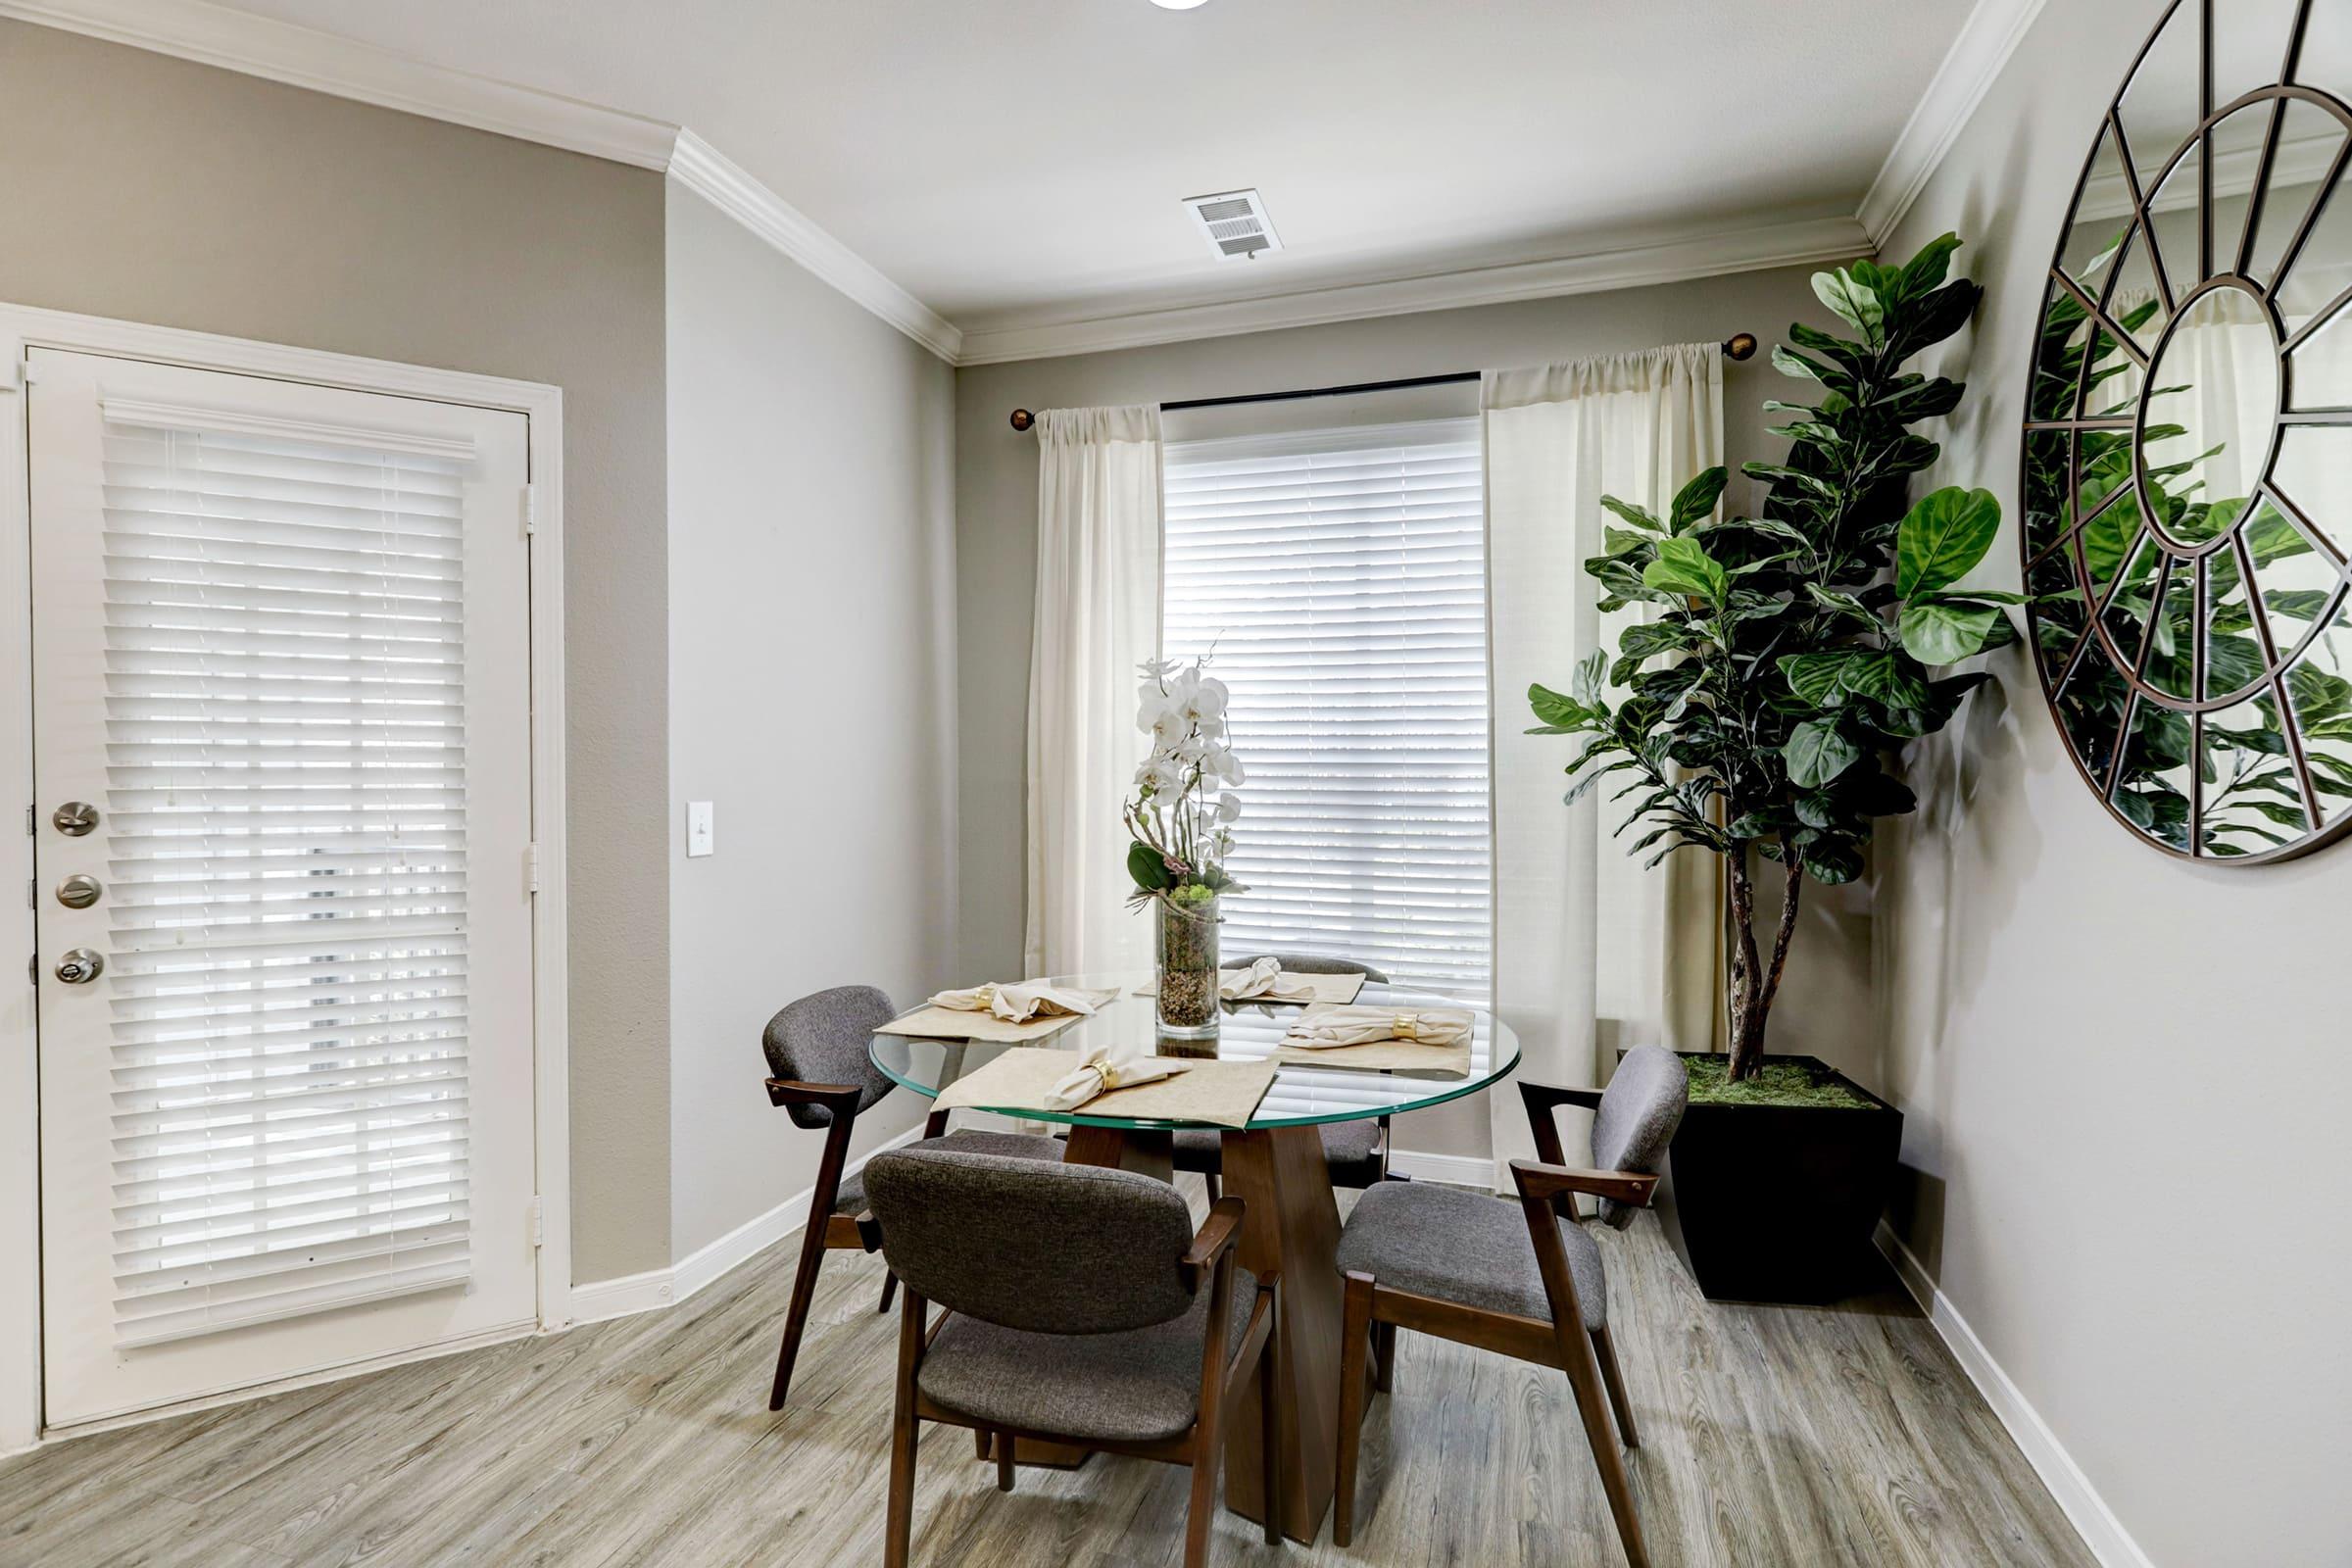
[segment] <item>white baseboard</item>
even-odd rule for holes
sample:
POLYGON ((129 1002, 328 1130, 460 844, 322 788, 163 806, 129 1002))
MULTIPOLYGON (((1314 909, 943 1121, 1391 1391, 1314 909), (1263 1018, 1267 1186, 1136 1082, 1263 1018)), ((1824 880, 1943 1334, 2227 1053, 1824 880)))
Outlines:
POLYGON ((1495 1162, 1491 1158, 1453 1155, 1397 1149, 1391 1152, 1389 1164, 1392 1172, 1418 1180, 1466 1187, 1488 1192, 1494 1191, 1495 1162))
MULTIPOLYGON (((681 1302, 771 1246, 800 1234, 808 1218, 814 1192, 810 1188, 798 1193, 667 1267, 602 1281, 575 1284, 571 1292, 574 1323, 603 1321, 681 1302)), ((873 1154, 918 1140, 923 1126, 919 1123, 845 1163, 844 1177, 857 1173, 873 1154)))
POLYGON ((2139 1547, 2040 1416, 1893 1230, 1882 1219, 1873 1237, 1906 1287, 2094 1555, 2107 1568, 2155 1568, 2149 1556, 2139 1547))

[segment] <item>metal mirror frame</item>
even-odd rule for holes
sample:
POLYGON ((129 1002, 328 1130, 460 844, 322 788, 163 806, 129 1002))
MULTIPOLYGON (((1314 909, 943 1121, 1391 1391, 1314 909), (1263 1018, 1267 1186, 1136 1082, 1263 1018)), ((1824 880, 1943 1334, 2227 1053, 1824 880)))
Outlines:
POLYGON ((2343 545, 2278 485, 2277 471, 2286 429, 2298 425, 2352 425, 2352 408, 2302 409, 2293 397, 2294 351, 2352 307, 2352 287, 2345 287, 2290 334, 2277 301, 2335 194, 2352 180, 2352 110, 2340 96, 2297 79, 2315 0, 2296 3, 2275 79, 2216 105, 2215 0, 2173 0, 2137 51, 2093 136, 2052 254, 2030 365, 2021 445, 2019 540, 2027 599, 2029 651, 2070 760, 2106 810, 2140 840, 2177 858, 2229 866, 2274 863, 2309 853, 2352 833, 2352 798, 2339 804, 2331 820, 2317 786, 2287 676, 2352 595, 2352 564, 2343 545), (2164 391, 2147 375, 2129 412, 2093 415, 2087 406, 2103 333, 2144 373, 2152 369, 2195 302, 2224 287, 2241 289, 2258 302, 2277 350, 2278 402, 2263 462, 2240 514, 2211 539, 2182 542, 2155 524, 2142 447, 2150 401, 2164 391), (2277 704, 2306 831, 2257 853, 2209 851, 2203 815, 2207 714, 2266 697, 2277 704), (2289 106, 2305 103, 2336 120, 2346 135, 2265 286, 2248 275, 2289 106), (2134 166, 2124 104, 2141 70, 2175 23, 2195 25, 2198 55, 2197 122, 2149 178, 2134 166), (2142 703, 2181 712, 2189 723, 2187 816, 2182 844, 2173 843, 2118 806, 2142 703), (2246 531, 2268 503, 2336 574, 2311 629, 2285 651, 2276 645, 2246 531), (2218 695, 2207 690, 2212 561, 2227 549, 2236 569, 2265 667, 2257 678, 2218 695), (2234 254, 2217 258, 2214 133, 2223 121, 2268 102, 2272 107, 2234 254), (2065 270, 2090 184, 2110 142, 2131 203, 2104 280, 2088 288, 2065 270), (2125 682, 2128 691, 2102 777, 2095 773, 2061 700, 2094 657, 2125 682), (2151 214, 2166 183, 2191 153, 2196 153, 2197 262, 2201 275, 2187 289, 2176 289, 2151 214), (2064 418, 2035 417, 2052 306, 2063 292, 2088 313, 2080 377, 2064 418), (2190 574, 2191 695, 2184 699, 2148 682, 2145 673, 2177 570, 2190 574), (2142 247, 2168 319, 2153 346, 2144 348, 2109 312, 2132 246, 2142 247), (2109 611, 2147 540, 2162 554, 2138 648, 2124 648, 2109 623, 2109 611), (2093 431, 2129 435, 2132 473, 2082 512, 2083 436, 2093 431), (2136 501, 2137 521, 2103 591, 2085 554, 2084 532, 2126 495, 2136 501), (2064 442, 2062 526, 2052 538, 2036 542, 2035 437, 2064 442), (2080 630, 2044 612, 2034 582, 2055 556, 2066 567, 2068 606, 2082 615, 2080 630), (2054 664, 2048 652, 2071 636, 2072 644, 2054 664), (2045 643, 2045 625, 2063 634, 2045 643))

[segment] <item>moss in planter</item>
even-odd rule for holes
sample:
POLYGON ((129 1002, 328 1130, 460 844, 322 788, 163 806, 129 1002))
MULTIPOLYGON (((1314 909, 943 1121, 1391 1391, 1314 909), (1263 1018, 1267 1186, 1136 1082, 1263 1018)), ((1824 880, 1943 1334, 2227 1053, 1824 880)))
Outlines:
POLYGON ((1708 1104, 1790 1106, 1813 1108, 1875 1108, 1875 1102, 1851 1090, 1831 1074, 1794 1061, 1766 1061, 1752 1077, 1736 1083, 1727 1078, 1729 1058, 1720 1054, 1685 1058, 1689 1075, 1690 1102, 1708 1104))

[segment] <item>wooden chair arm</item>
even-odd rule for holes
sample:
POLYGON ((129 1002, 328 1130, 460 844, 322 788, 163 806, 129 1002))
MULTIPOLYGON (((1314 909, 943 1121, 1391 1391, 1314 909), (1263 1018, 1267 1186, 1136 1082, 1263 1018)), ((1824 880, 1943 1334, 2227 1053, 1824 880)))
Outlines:
POLYGON ((1580 1194, 1646 1206, 1660 1179, 1656 1175, 1626 1171, 1605 1171, 1513 1159, 1510 1171, 1524 1200, 1545 1202, 1565 1195, 1580 1194))
POLYGON ((772 1104, 780 1107, 791 1104, 822 1104, 837 1115, 854 1114, 861 1090, 857 1086, 831 1085, 768 1078, 763 1082, 772 1104))
POLYGON ((1245 1201, 1235 1196, 1220 1199, 1211 1208, 1178 1266, 1188 1288, 1197 1292, 1205 1278, 1212 1272, 1218 1260, 1237 1241, 1246 1210, 1245 1201))
POLYGON ((1603 1091, 1596 1088, 1555 1086, 1521 1080, 1517 1086, 1524 1102, 1531 1112, 1554 1110, 1561 1104, 1572 1104, 1588 1110, 1597 1110, 1603 1091))

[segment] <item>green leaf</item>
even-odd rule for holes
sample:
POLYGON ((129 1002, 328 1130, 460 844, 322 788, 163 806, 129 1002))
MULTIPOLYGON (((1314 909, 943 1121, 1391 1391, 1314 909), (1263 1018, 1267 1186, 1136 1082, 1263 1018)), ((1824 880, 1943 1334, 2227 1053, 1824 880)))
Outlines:
POLYGON ((1945 487, 1923 498, 1902 520, 1897 540, 1897 592, 1905 601, 1958 581, 1982 560, 1999 531, 2000 505, 1990 491, 1945 487))
POLYGON ((1681 535, 1660 542, 1657 560, 1644 568, 1642 581, 1651 589, 1700 599, 1711 605, 1721 605, 1728 588, 1728 573, 1699 541, 1681 535))
POLYGON ((1814 273, 1811 280, 1813 289, 1818 298, 1836 314, 1862 332, 1868 341, 1875 344, 1880 340, 1880 330, 1884 320, 1884 308, 1879 295, 1847 270, 1814 273))
POLYGON ((1710 515, 1728 484, 1728 470, 1719 465, 1704 471, 1690 481, 1674 498, 1670 507, 1670 526, 1673 533, 1682 534, 1692 524, 1710 515))
POLYGON ((1956 234, 1948 232, 1931 241, 1898 270, 1897 295, 1904 300, 1916 298, 1940 285, 1947 275, 1950 258, 1962 244, 1956 234))
POLYGON ((1878 617, 1853 595, 1813 582, 1807 582, 1806 587, 1807 594, 1816 604, 1849 618, 1873 625, 1878 624, 1878 617))
POLYGON ((1161 854, 1145 843, 1136 841, 1131 843, 1127 858, 1127 869, 1138 888, 1147 891, 1162 891, 1174 885, 1176 876, 1168 869, 1161 854))
POLYGON ((1603 507, 1635 526, 1651 533, 1662 533, 1667 531, 1662 522, 1649 511, 1623 501, 1613 496, 1603 495, 1599 501, 1603 507))
POLYGON ((1782 750, 1791 783, 1802 789, 1817 789, 1829 783, 1863 757, 1862 749, 1839 730, 1834 720, 1812 719, 1796 725, 1782 750))
POLYGON ((1530 684, 1528 698, 1536 715, 1544 721, 1544 727, 1527 731, 1532 734, 1554 733, 1579 733, 1596 727, 1599 717, 1591 707, 1573 698, 1551 690, 1540 684, 1530 684))
POLYGON ((1905 651, 1922 663, 1932 665, 1952 663, 1982 652, 1995 636, 1994 625, 2002 619, 1999 610, 1988 607, 1980 609, 1935 600, 1921 600, 1905 605, 1899 619, 1899 636, 1905 651))
POLYGON ((1849 667, 1878 657, 1866 650, 1855 649, 1821 652, 1782 657, 1777 662, 1791 691, 1806 702, 1818 706, 1825 706, 1841 697, 1849 667))

